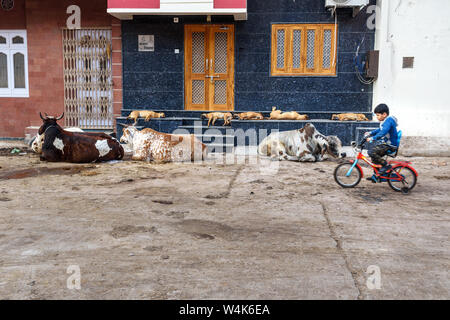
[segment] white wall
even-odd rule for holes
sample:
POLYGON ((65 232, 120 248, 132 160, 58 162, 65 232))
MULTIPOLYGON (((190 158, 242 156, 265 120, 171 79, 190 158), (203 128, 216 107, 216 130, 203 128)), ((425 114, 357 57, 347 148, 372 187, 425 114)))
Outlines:
POLYGON ((392 115, 398 116, 400 127, 406 136, 450 137, 450 0, 378 0, 379 12, 377 16, 376 49, 380 51, 380 62, 379 77, 374 86, 374 107, 379 103, 385 103, 389 105, 392 115), (403 57, 415 57, 413 69, 402 69, 403 57))

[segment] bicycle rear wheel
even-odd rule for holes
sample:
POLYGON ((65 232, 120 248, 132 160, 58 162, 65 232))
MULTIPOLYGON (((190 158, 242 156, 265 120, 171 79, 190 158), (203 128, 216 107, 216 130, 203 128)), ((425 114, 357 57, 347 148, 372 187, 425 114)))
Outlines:
POLYGON ((346 188, 352 188, 358 185, 361 180, 362 176, 361 172, 360 171, 357 167, 354 167, 351 172, 347 177, 347 175, 349 171, 353 165, 354 164, 350 162, 346 162, 341 164, 337 166, 334 172, 334 178, 335 180, 341 187, 346 188))
POLYGON ((417 180, 417 176, 413 170, 407 167, 403 167, 399 166, 401 167, 396 167, 392 169, 390 176, 391 179, 387 180, 389 185, 394 191, 399 192, 405 192, 405 190, 410 191, 415 187, 417 180), (390 180, 393 178, 398 180, 390 180), (401 179, 398 178, 401 177, 401 179))

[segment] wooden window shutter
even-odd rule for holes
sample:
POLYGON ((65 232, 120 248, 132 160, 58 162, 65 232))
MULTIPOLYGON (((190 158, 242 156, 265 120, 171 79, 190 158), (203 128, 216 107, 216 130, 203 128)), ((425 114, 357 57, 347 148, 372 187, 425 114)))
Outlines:
POLYGON ((336 75, 336 64, 337 59, 336 48, 336 41, 337 27, 333 24, 273 24, 272 29, 271 66, 271 74, 274 76, 331 76, 336 75))

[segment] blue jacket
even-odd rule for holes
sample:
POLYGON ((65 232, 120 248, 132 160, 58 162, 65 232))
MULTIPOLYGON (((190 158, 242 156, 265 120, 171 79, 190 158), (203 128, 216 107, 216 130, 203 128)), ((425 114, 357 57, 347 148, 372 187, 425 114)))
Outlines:
POLYGON ((398 134, 397 130, 398 122, 396 118, 392 116, 388 116, 384 121, 380 123, 380 128, 372 131, 369 136, 373 137, 374 142, 375 141, 379 140, 395 146, 398 147, 398 134))

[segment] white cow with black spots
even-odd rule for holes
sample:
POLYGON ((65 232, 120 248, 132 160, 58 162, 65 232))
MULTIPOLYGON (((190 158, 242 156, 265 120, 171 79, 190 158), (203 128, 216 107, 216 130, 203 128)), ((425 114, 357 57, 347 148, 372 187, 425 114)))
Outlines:
POLYGON ((342 145, 340 139, 336 136, 325 136, 316 130, 313 124, 307 123, 303 129, 280 132, 275 132, 266 137, 258 146, 258 155, 269 156, 274 160, 287 160, 305 162, 309 162, 322 161, 327 154, 335 158, 347 156, 342 151, 342 145))

